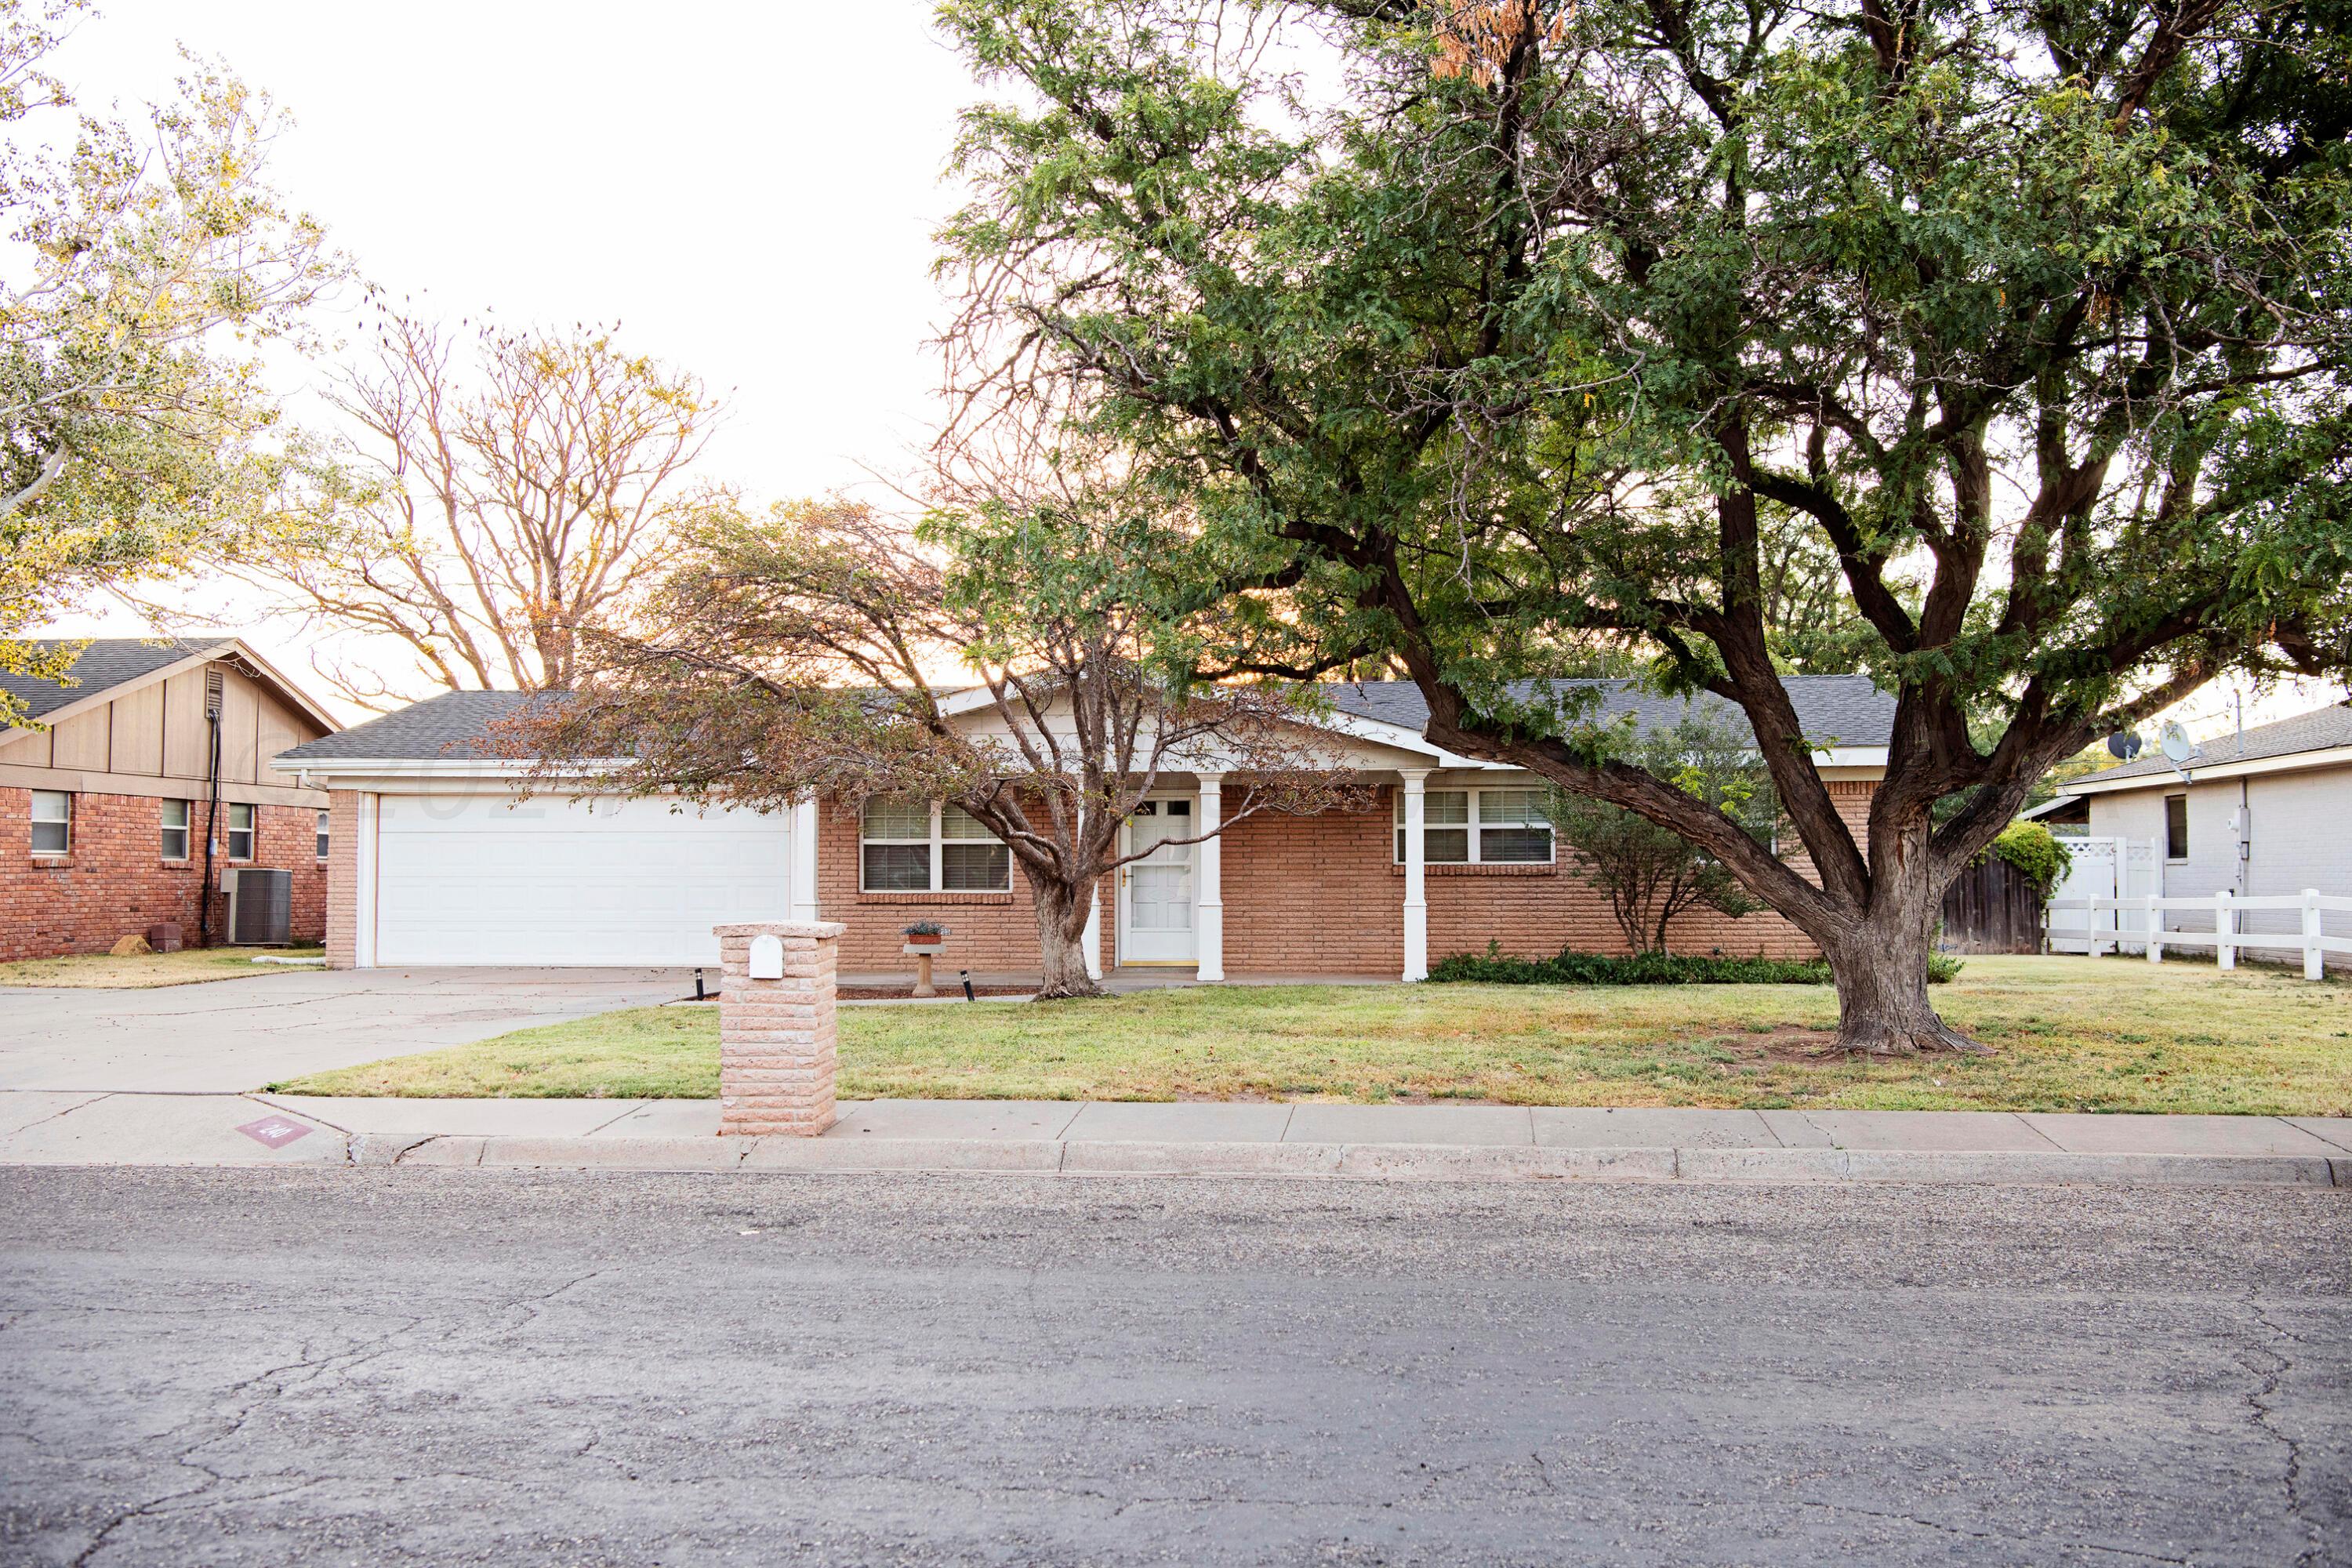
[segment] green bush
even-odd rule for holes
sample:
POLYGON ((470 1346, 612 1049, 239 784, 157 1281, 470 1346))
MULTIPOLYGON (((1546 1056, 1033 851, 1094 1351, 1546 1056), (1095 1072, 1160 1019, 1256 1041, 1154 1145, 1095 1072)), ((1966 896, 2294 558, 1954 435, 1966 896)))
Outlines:
MULTIPOLYGON (((1502 956, 1498 942, 1491 942, 1486 954, 1452 954, 1431 967, 1432 982, 1517 984, 1642 985, 1712 984, 1826 984, 1832 981, 1826 961, 1673 955, 1654 952, 1626 955, 1583 954, 1570 948, 1547 960, 1502 956)), ((1960 972, 1961 961, 1937 952, 1929 956, 1929 982, 1947 983, 1960 972)))
POLYGON ((2040 822, 2016 822, 2003 829, 1987 852, 2000 857, 2046 892, 2062 879, 2071 864, 2071 850, 2040 822))

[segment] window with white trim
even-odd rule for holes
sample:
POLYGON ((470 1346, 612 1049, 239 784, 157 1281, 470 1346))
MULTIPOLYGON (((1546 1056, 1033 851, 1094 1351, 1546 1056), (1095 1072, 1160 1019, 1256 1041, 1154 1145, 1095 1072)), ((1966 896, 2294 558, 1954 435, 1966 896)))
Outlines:
MULTIPOLYGON (((1527 788, 1483 788, 1464 790, 1429 790, 1424 793, 1423 858, 1425 864, 1551 864, 1554 858, 1553 826, 1544 807, 1545 791, 1527 788)), ((1395 797, 1394 861, 1402 866, 1406 859, 1405 796, 1401 789, 1395 797)))
POLYGON ((226 837, 226 858, 231 860, 252 860, 255 851, 255 807, 249 804, 230 804, 228 807, 228 826, 226 837))
POLYGON ((861 890, 870 892, 1003 892, 1011 890, 1010 849, 970 814, 951 805, 878 799, 866 804, 862 816, 860 854, 861 890))
POLYGON ((331 816, 329 810, 321 809, 316 813, 315 836, 315 855, 318 859, 323 861, 329 858, 331 843, 331 816))
POLYGON ((67 856, 71 852, 73 797, 68 792, 31 791, 31 853, 36 856, 67 856))
POLYGON ((191 802, 184 799, 164 799, 160 804, 160 856, 165 861, 184 861, 190 858, 191 802))

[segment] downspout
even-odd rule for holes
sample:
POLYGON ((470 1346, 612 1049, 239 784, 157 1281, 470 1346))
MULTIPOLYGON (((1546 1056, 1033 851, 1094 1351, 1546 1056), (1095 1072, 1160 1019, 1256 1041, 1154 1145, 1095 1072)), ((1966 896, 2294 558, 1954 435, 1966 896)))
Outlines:
POLYGON ((218 805, 221 749, 221 720, 220 700, 208 684, 206 715, 209 732, 207 773, 207 812, 205 820, 204 869, 199 892, 199 948, 210 947, 210 911, 215 896, 214 864, 218 805))

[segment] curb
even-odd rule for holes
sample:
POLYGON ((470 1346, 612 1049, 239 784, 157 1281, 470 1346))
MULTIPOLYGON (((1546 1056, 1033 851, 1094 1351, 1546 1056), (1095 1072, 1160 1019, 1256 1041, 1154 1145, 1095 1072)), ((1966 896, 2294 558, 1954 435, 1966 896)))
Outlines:
POLYGON ((348 1142, 350 1163, 365 1165, 688 1172, 1046 1173, 1121 1175, 1317 1177, 1388 1181, 1881 1183, 2045 1185, 2209 1184, 2352 1188, 2352 1159, 2306 1155, 2222 1155, 1685 1147, 1577 1148, 1255 1142, 1144 1142, 1036 1140, 716 1138, 454 1136, 401 1139, 355 1134, 348 1142))

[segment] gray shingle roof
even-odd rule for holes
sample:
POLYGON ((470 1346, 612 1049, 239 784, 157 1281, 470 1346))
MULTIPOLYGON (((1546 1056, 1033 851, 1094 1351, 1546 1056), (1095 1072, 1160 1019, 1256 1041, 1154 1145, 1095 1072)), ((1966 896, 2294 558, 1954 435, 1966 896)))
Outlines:
POLYGON ((542 699, 546 695, 494 690, 446 692, 386 715, 278 753, 280 760, 295 763, 344 759, 391 760, 464 759, 484 755, 480 743, 488 738, 490 725, 542 699))
MULTIPOLYGON (((1861 674, 1783 677, 1803 732, 1817 743, 1855 747, 1885 747, 1890 742, 1897 700, 1861 674)), ((1632 712, 1639 734, 1672 726, 1694 711, 1736 731, 1746 730, 1746 718, 1737 705, 1710 693, 1665 698, 1628 679, 1558 680, 1555 689, 1597 689, 1602 695, 1591 717, 1606 723, 1632 712)), ((1336 704, 1342 711, 1421 731, 1428 720, 1428 708, 1417 688, 1408 681, 1340 683, 1330 688, 1336 704)), ((1528 681, 1513 688, 1515 697, 1533 696, 1536 684, 1528 681)))
MULTIPOLYGON (((285 763, 349 760, 455 760, 480 756, 491 724, 545 697, 503 690, 450 692, 278 754, 285 763)), ((1884 747, 1890 738, 1895 700, 1861 676, 1788 677, 1787 685, 1806 733, 1822 744, 1884 747)), ((1602 718, 1632 711, 1641 731, 1676 723, 1694 703, 1699 710, 1731 725, 1745 722, 1736 706, 1706 693, 1693 699, 1662 698, 1622 680, 1560 683, 1602 688, 1602 718)), ((1427 708, 1416 688, 1407 682, 1360 682, 1332 686, 1335 703, 1342 711, 1420 731, 1427 719, 1427 708)))
MULTIPOLYGON (((2340 703, 2244 731, 2242 745, 2233 731, 2201 742, 2203 756, 2189 763, 2191 769, 2284 756, 2300 752, 2352 745, 2352 704, 2340 703)), ((2135 761, 2075 779, 2063 788, 2145 776, 2174 776, 2172 765, 2151 745, 2135 761)))
MULTIPOLYGON (((23 700, 29 716, 36 719, 203 652, 226 645, 228 637, 152 641, 137 638, 91 639, 68 671, 72 685, 0 672, 0 688, 23 700)), ((45 653, 81 639, 26 639, 45 653)))

